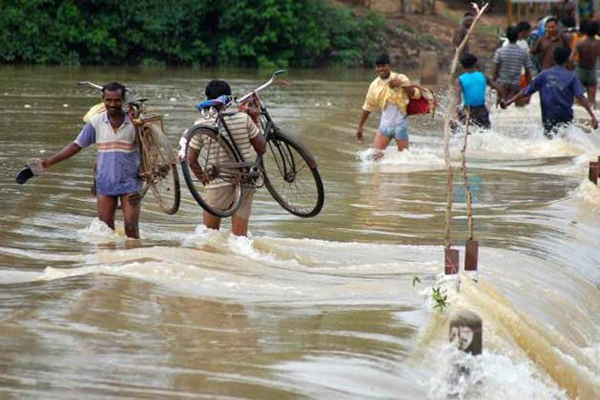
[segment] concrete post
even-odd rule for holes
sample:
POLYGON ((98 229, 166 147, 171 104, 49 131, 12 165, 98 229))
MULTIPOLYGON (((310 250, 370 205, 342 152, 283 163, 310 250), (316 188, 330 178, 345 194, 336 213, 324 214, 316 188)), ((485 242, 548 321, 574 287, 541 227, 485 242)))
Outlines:
POLYGON ((589 165, 589 180, 595 184, 597 184, 598 180, 599 170, 599 162, 590 162, 589 165))
POLYGON ((449 338, 450 342, 456 343, 459 349, 473 355, 480 355, 482 351, 482 320, 476 313, 466 310, 460 310, 451 317, 449 332, 449 338))
POLYGON ((420 83, 424 85, 432 85, 437 84, 438 66, 438 60, 437 53, 433 51, 422 51, 420 55, 420 83))
POLYGON ((444 271, 446 275, 458 274, 459 270, 459 251, 455 249, 444 248, 445 260, 445 269, 444 271))

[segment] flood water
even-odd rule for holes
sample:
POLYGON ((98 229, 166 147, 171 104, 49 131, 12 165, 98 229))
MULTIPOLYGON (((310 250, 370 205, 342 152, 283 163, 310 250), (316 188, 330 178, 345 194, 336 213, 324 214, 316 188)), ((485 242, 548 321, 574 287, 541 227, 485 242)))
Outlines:
MULTIPOLYGON (((400 154, 392 146, 380 163, 369 161, 369 148, 379 117, 371 115, 364 144, 354 138, 365 92, 375 73, 369 70, 332 70, 288 71, 292 86, 271 87, 263 96, 276 122, 302 140, 317 157, 326 192, 326 203, 320 215, 310 219, 296 218, 278 206, 263 187, 255 198, 248 239, 231 237, 227 221, 219 232, 203 228, 200 209, 182 181, 182 207, 174 217, 161 213, 148 198, 142 210, 140 240, 126 240, 120 221, 115 234, 96 219, 95 199, 90 195, 94 149, 87 149, 22 186, 15 184, 15 174, 31 157, 48 157, 77 137, 86 110, 100 100, 97 93, 74 86, 78 80, 123 82, 148 99, 153 109, 166 115, 166 129, 173 145, 196 117, 195 107, 209 78, 227 78, 238 96, 267 80, 271 71, 166 69, 0 67, 0 393, 0 398, 87 399, 199 399, 446 399, 449 392, 466 399, 600 399, 600 189, 587 180, 587 164, 600 155, 600 132, 589 134, 573 125, 551 142, 543 137, 537 98, 527 109, 492 110, 493 131, 469 135, 468 162, 475 217, 475 238, 480 244, 478 284, 463 274, 459 293, 452 282, 441 282, 446 175, 443 160, 442 108, 434 117, 411 117, 411 150, 400 154), (483 355, 461 361, 471 363, 471 375, 458 383, 447 379, 452 360, 462 357, 448 345, 448 319, 458 308, 474 311, 483 318, 483 355), (434 284, 447 291, 449 306, 443 313, 433 308, 430 292, 434 284)), ((452 236, 463 257, 466 234, 465 192, 457 172, 452 236)), ((460 133, 450 142, 456 166, 463 137, 460 133)))

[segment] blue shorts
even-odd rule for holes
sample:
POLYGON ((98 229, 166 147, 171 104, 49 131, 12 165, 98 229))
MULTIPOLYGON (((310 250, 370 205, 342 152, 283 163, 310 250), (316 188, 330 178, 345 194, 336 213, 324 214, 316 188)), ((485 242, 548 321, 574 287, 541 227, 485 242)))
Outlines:
POLYGON ((397 140, 409 140, 408 132, 408 128, 406 124, 401 124, 397 125, 381 127, 380 126, 379 130, 382 134, 384 136, 388 138, 393 138, 397 140))

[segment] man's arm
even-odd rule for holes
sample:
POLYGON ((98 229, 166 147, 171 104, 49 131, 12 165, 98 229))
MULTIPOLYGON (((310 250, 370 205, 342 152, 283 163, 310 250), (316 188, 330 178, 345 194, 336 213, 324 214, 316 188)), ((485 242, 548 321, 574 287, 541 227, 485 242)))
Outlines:
POLYGON ((530 52, 532 55, 536 55, 539 51, 540 53, 541 42, 543 38, 543 36, 537 39, 533 47, 530 51, 530 52))
MULTIPOLYGON (((504 88, 499 85, 494 81, 487 77, 486 78, 487 84, 498 92, 498 98, 501 99, 504 97, 504 88)), ((500 102, 498 101, 497 101, 496 105, 500 102)))
POLYGON ((42 165, 44 169, 48 168, 53 165, 64 160, 69 158, 78 153, 82 148, 74 142, 72 142, 61 150, 61 151, 56 154, 49 159, 42 159, 42 165))
POLYGON ((493 60, 492 80, 495 81, 498 79, 499 73, 499 69, 501 62, 499 50, 501 49, 499 49, 494 53, 493 60))
POLYGON ((266 153, 267 146, 266 145, 266 141, 264 136, 260 134, 259 134, 249 140, 252 146, 258 155, 262 155, 266 153))
POLYGON ((457 79, 456 78, 455 87, 455 96, 457 107, 460 107, 462 103, 462 87, 459 80, 457 79))
POLYGON ((527 89, 528 88, 524 88, 518 93, 510 99, 507 101, 502 100, 500 103, 502 109, 505 109, 513 103, 517 101, 523 97, 525 97, 525 93, 527 89))
POLYGON ((408 97, 412 99, 419 99, 421 96, 420 90, 414 85, 410 81, 405 75, 400 74, 395 78, 390 80, 389 84, 390 88, 395 88, 399 87, 404 90, 408 97))
POLYGON ((371 112, 363 109, 362 112, 358 127, 357 129, 356 136, 359 141, 362 141, 364 125, 366 122, 371 112))
POLYGON ((590 116, 593 129, 597 129, 598 127, 598 122, 591 108, 589 103, 585 97, 585 96, 581 95, 577 95, 576 97, 581 105, 584 107, 590 116))

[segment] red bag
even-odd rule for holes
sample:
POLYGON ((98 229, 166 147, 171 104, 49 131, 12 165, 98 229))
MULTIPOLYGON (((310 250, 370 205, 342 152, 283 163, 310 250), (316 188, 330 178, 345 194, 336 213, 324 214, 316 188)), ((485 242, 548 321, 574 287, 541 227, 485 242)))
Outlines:
POLYGON ((409 102, 407 106, 407 115, 415 115, 432 113, 434 114, 436 105, 438 104, 435 94, 431 89, 417 85, 413 85, 421 90, 421 97, 418 99, 409 99, 409 102))
POLYGON ((430 105, 429 101, 422 97, 418 99, 410 99, 407 108, 407 115, 411 115, 426 114, 430 112, 430 105))

